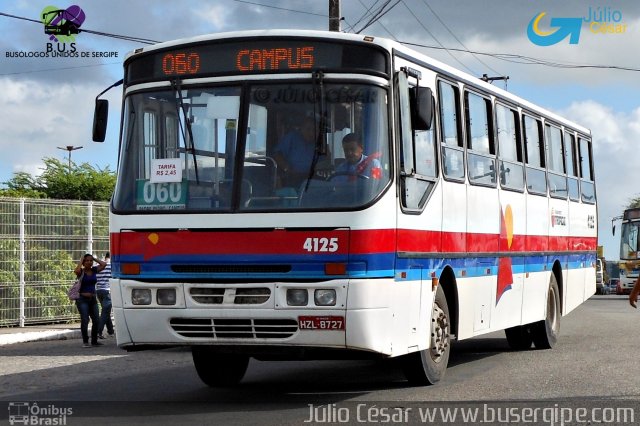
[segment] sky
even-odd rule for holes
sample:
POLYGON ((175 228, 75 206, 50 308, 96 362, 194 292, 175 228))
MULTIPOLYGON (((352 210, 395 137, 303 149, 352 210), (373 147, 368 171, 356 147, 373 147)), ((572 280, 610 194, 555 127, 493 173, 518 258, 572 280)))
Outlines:
MULTIPOLYGON (((591 129, 599 206, 598 239, 608 260, 618 259, 619 233, 612 237, 611 218, 620 215, 631 198, 640 195, 640 170, 638 166, 640 133, 640 2, 633 0, 566 0, 562 1, 544 0, 392 0, 387 7, 396 5, 361 33, 432 47, 413 47, 418 51, 474 75, 508 76, 506 90, 591 129), (539 30, 550 32, 552 18, 583 18, 578 43, 570 44, 568 38, 548 46, 537 45, 527 37, 527 26, 541 11, 547 14, 540 19, 539 30), (563 65, 595 65, 599 67, 556 67, 501 59, 494 54, 520 55, 563 65), (613 28, 619 32, 599 33, 595 28, 613 28)), ((86 162, 101 169, 116 170, 121 91, 114 88, 102 97, 110 101, 109 128, 105 143, 91 142, 93 109, 96 95, 123 76, 122 63, 127 53, 146 44, 84 32, 75 36, 75 57, 39 57, 51 42, 44 33, 43 24, 0 15, 0 26, 4 35, 0 41, 0 187, 17 172, 39 173, 47 156, 67 162, 69 152, 58 147, 83 147, 70 153, 72 161, 78 164, 86 162)), ((0 2, 0 12, 37 21, 48 5, 62 10, 76 4, 86 13, 81 29, 159 41, 227 31, 282 28, 328 30, 328 0, 155 0, 151 2, 115 0, 19 0, 0 2)), ((354 33, 361 30, 384 0, 341 0, 342 31, 354 33)), ((65 43, 66 52, 73 54, 71 43, 65 43)), ((496 86, 505 88, 504 81, 495 81, 496 86)), ((53 51, 61 45, 52 42, 53 51)))

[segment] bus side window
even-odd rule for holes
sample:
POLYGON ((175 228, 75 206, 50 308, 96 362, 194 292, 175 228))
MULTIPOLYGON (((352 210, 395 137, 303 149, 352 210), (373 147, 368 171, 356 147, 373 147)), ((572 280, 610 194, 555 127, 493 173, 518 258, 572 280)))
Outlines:
POLYGON ((495 112, 496 116, 497 138, 498 143, 499 171, 500 183, 505 189, 523 190, 524 186, 524 171, 519 129, 518 128, 518 116, 517 112, 500 104, 496 104, 495 112))
POLYGON ((568 178, 568 188, 569 198, 573 201, 579 201, 580 197, 578 178, 578 170, 576 162, 577 155, 576 154, 576 148, 575 135, 565 130, 564 137, 564 144, 565 162, 568 178))
POLYGON ((496 181, 495 164, 495 148, 493 139, 491 105, 491 101, 476 94, 471 92, 465 92, 465 120, 468 142, 468 167, 469 179, 472 183, 484 185, 495 185, 496 181))
POLYGON ((547 189, 544 158, 544 146, 542 136, 542 129, 540 121, 524 114, 523 119, 523 125, 526 155, 526 172, 527 188, 530 192, 540 194, 546 194, 547 189))
POLYGON ((437 176, 435 139, 433 135, 433 124, 429 130, 415 130, 412 122, 410 90, 406 74, 402 71, 398 73, 397 85, 399 104, 399 115, 401 134, 402 161, 401 188, 402 193, 401 202, 404 209, 418 213, 425 205, 435 185, 435 180, 437 176))
POLYGON ((549 124, 545 124, 547 152, 548 180, 550 195, 557 198, 566 198, 568 193, 567 180, 565 173, 564 157, 562 139, 562 133, 560 128, 549 124))
POLYGON ((439 110, 441 131, 440 139, 441 141, 443 161, 443 170, 445 177, 458 180, 463 180, 465 175, 464 168, 464 146, 461 132, 460 113, 459 91, 458 88, 444 81, 438 81, 439 110))
POLYGON ((591 143, 589 140, 579 137, 578 141, 580 161, 581 191, 582 201, 589 203, 595 203, 595 188, 593 180, 593 174, 591 156, 591 143))

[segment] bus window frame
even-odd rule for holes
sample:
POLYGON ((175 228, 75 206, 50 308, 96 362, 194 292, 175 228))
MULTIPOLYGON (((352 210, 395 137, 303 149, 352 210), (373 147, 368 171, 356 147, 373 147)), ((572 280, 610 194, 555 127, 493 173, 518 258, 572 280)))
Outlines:
POLYGON ((544 149, 545 145, 543 123, 543 117, 527 111, 523 110, 520 115, 520 119, 522 128, 522 142, 524 150, 525 168, 525 186, 529 194, 548 197, 547 171, 545 154, 544 149), (542 162, 542 167, 529 165, 529 152, 526 140, 526 127, 524 121, 526 117, 528 117, 537 123, 539 137, 541 138, 538 149, 542 150, 539 154, 540 161, 542 162), (545 191, 537 191, 532 189, 529 185, 529 181, 527 169, 531 169, 535 171, 542 171, 544 174, 545 191))
POLYGON ((463 109, 464 113, 463 120, 463 132, 465 136, 466 143, 466 147, 465 151, 466 155, 466 172, 470 185, 494 188, 497 188, 498 177, 496 172, 497 158, 495 143, 495 137, 494 114, 493 103, 490 96, 485 95, 476 90, 472 90, 470 86, 465 86, 463 90, 463 109), (475 150, 472 143, 472 137, 470 133, 471 118, 468 97, 469 94, 473 95, 484 101, 487 130, 487 142, 488 152, 475 150), (479 182, 476 178, 472 178, 470 167, 472 163, 470 155, 493 160, 493 177, 494 181, 490 183, 479 182))
POLYGON ((583 203, 590 204, 596 204, 597 196, 596 188, 595 183, 595 176, 593 164, 593 153, 592 138, 578 132, 576 140, 577 147, 579 160, 578 161, 580 178, 580 198, 583 203), (582 157, 581 146, 580 142, 583 140, 587 143, 589 159, 589 167, 591 178, 592 179, 588 180, 584 179, 582 175, 583 174, 582 167, 582 157), (583 183, 593 185, 593 200, 584 199, 582 188, 583 183))
MULTIPOLYGON (((401 211, 406 214, 419 215, 424 211, 432 195, 440 177, 440 169, 439 160, 440 154, 438 136, 437 120, 436 108, 433 109, 434 113, 431 128, 426 132, 433 132, 433 139, 435 176, 431 177, 417 172, 416 161, 416 131, 412 125, 411 102, 410 90, 420 85, 418 79, 414 85, 409 79, 414 77, 406 76, 406 98, 408 111, 402 106, 403 98, 399 75, 406 73, 402 70, 397 70, 393 79, 394 85, 393 90, 397 97, 394 103, 395 113, 388 116, 394 119, 398 143, 397 162, 397 168, 399 172, 398 181, 399 195, 401 211), (405 191, 407 179, 423 182, 429 182, 431 186, 426 188, 416 208, 408 206, 406 202, 405 191), (405 131, 410 139, 412 165, 410 174, 403 170, 406 168, 402 164, 405 154, 405 131)), ((437 107, 435 96, 431 96, 435 107, 437 107)))
POLYGON ((438 130, 437 131, 437 144, 439 147, 439 161, 442 163, 440 168, 444 180, 459 183, 464 183, 466 179, 466 147, 461 119, 462 115, 461 95, 462 91, 458 83, 441 75, 437 75, 435 80, 436 92, 436 105, 438 130), (441 83, 449 85, 453 89, 454 93, 455 107, 457 116, 456 121, 457 146, 448 145, 444 140, 445 135, 442 129, 444 125, 442 120, 441 83), (457 177, 446 174, 445 159, 445 150, 448 149, 461 153, 462 160, 462 177, 457 177))
POLYGON ((568 196, 570 201, 577 202, 581 201, 580 180, 577 159, 578 155, 576 143, 577 143, 577 132, 574 130, 565 126, 563 134, 563 148, 565 152, 565 167, 567 171, 568 196), (569 174, 569 164, 567 164, 567 152, 570 152, 567 148, 567 136, 569 136, 572 161, 571 168, 573 173, 569 174), (577 185, 577 196, 573 197, 569 187, 571 181, 575 181, 577 185))
POLYGON ((526 183, 526 171, 525 154, 523 146, 522 128, 521 121, 521 114, 517 106, 511 104, 500 98, 496 98, 494 104, 493 111, 495 139, 497 166, 500 167, 503 160, 509 164, 515 164, 521 166, 522 180, 522 186, 519 188, 507 186, 500 183, 500 189, 521 193, 525 193, 526 183), (502 159, 500 152, 500 145, 498 133, 499 129, 497 121, 498 117, 497 112, 499 106, 505 108, 514 115, 514 119, 516 142, 516 162, 502 159))
POLYGON ((544 136, 546 160, 547 176, 547 185, 549 196, 556 199, 560 199, 564 200, 568 199, 569 190, 566 169, 564 146, 564 135, 563 126, 560 125, 550 120, 545 119, 544 124, 544 136), (559 132, 560 138, 560 156, 561 166, 563 170, 562 172, 557 171, 550 168, 552 150, 551 141, 549 137, 548 129, 554 128, 559 132), (558 178, 564 178, 565 183, 566 195, 560 195, 552 190, 552 179, 560 177, 558 178))

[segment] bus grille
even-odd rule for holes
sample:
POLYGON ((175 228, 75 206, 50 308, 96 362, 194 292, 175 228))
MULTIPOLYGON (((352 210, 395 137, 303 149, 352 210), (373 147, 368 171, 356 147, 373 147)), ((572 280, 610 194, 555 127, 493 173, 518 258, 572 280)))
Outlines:
POLYGON ((226 318, 222 319, 218 318, 171 318, 170 323, 171 327, 175 332, 184 337, 192 338, 239 339, 284 339, 292 336, 298 331, 298 324, 296 320, 290 319, 232 319, 226 318))
POLYGON ((191 298, 196 302, 202 304, 214 304, 216 305, 225 304, 246 305, 266 303, 270 298, 271 292, 269 288, 221 288, 199 287, 191 287, 190 292, 191 298))

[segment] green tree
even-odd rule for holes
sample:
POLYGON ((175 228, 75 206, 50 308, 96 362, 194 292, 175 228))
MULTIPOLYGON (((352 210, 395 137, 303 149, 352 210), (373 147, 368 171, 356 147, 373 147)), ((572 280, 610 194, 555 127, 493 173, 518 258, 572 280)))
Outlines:
POLYGON ((108 166, 104 169, 95 168, 87 163, 79 165, 72 163, 71 169, 67 164, 53 158, 44 158, 45 168, 40 176, 34 177, 24 172, 15 173, 12 179, 3 183, 8 187, 0 190, 0 196, 36 198, 69 199, 78 200, 109 201, 113 193, 116 177, 115 172, 111 171, 108 166))
POLYGON ((629 205, 627 206, 628 210, 630 208, 636 208, 640 207, 640 196, 636 196, 629 201, 629 205))

